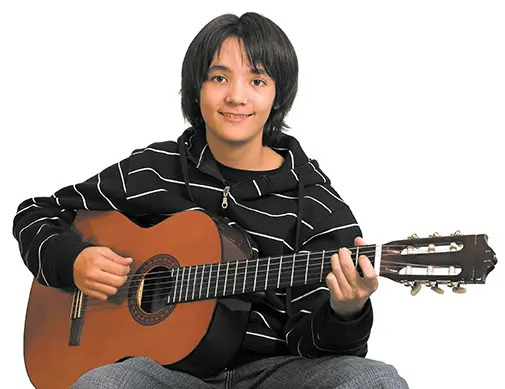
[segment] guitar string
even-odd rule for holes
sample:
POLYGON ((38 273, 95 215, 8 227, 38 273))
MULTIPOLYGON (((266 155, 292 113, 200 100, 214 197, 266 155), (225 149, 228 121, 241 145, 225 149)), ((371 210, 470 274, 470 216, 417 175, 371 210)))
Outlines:
MULTIPOLYGON (((149 289, 143 293, 143 303, 148 303, 156 300, 147 300, 148 297, 156 295, 160 292, 169 291, 167 295, 172 295, 172 291, 175 292, 173 297, 177 300, 177 295, 179 295, 179 300, 175 303, 185 302, 187 298, 181 298, 181 294, 186 295, 186 289, 187 291, 188 297, 196 294, 200 295, 198 287, 198 293, 196 286, 202 282, 195 283, 193 278, 192 280, 183 282, 182 289, 182 293, 178 285, 177 290, 173 291, 173 278, 172 282, 158 283, 157 288, 152 294, 149 289), (159 285, 170 284, 167 286, 161 286, 159 285)), ((253 280, 245 281, 246 288, 243 287, 244 283, 240 281, 238 289, 236 286, 235 290, 241 291, 240 285, 242 285, 242 289, 246 289, 249 293, 253 292, 254 282, 253 280)), ((130 285, 126 285, 118 289, 122 293, 117 293, 111 297, 114 298, 126 298, 129 292, 123 293, 124 289, 130 288, 130 285)), ((223 297, 224 282, 219 287, 219 282, 217 282, 218 286, 218 295, 211 296, 208 298, 214 298, 223 297)), ((208 285, 215 294, 216 278, 214 277, 210 283, 204 281, 204 284, 208 285)), ((306 280, 304 274, 293 277, 293 284, 306 280)), ((267 282, 267 289, 275 289, 275 277, 267 282)), ((307 283, 320 279, 321 277, 315 277, 312 275, 307 277, 307 283)), ((265 283, 264 279, 258 284, 259 286, 258 290, 263 291, 265 283)), ((92 302, 95 301, 98 303, 106 303, 106 301, 94 299, 89 302, 88 306, 93 305, 92 302)), ((227 290, 230 294, 229 295, 234 294, 230 291, 231 287, 231 281, 227 286, 224 296, 227 290)), ((225 279, 220 277, 218 281, 223 281, 225 279)), ((317 266, 317 270, 319 271, 320 266, 317 266)), ((188 298, 188 302, 193 300, 188 298)), ((436 275, 428 275, 432 277, 436 275)), ((325 279, 327 273, 325 273, 325 279)))
MULTIPOLYGON (((258 289, 232 295, 231 293, 228 295, 223 295, 219 293, 216 297, 216 295, 209 295, 209 297, 204 297, 192 299, 188 298, 187 300, 185 298, 168 303, 164 297, 162 301, 163 307, 171 305, 185 303, 203 301, 210 300, 214 300, 220 298, 252 293, 257 292, 266 291, 262 288, 258 288, 258 289)), ((105 310, 123 308, 121 305, 117 305, 108 301, 99 300, 91 297, 86 297, 85 311, 90 311, 105 310)), ((156 301, 160 302, 160 299, 146 300, 143 299, 142 304, 148 304, 156 301)), ((269 285, 267 290, 275 290, 275 288, 269 285)), ((311 279, 307 279, 311 281, 317 280, 320 278, 318 277, 311 279)), ((127 302, 129 300, 124 297, 121 301, 127 302)), ((190 293, 188 291, 188 297, 189 297, 190 293)), ((155 311, 158 312, 159 310, 155 311)))
MULTIPOLYGON (((253 262, 257 261, 261 264, 263 262, 274 261, 282 259, 292 262, 293 254, 287 254, 280 256, 262 257, 264 258, 250 259, 249 261, 253 262)), ((315 259, 322 259, 322 256, 315 257, 317 255, 325 253, 324 258, 330 259, 332 255, 338 252, 338 250, 327 250, 323 251, 311 252, 309 254, 311 260, 315 259)), ((371 250, 369 249, 360 250, 358 255, 369 255, 373 254, 375 256, 376 252, 374 246, 371 250)), ((294 255, 297 257, 294 261, 306 262, 306 254, 302 252, 294 255)), ((133 274, 128 276, 127 275, 128 279, 133 279, 137 277, 144 277, 141 275, 133 274)), ((351 251, 351 256, 356 254, 357 250, 351 251)), ((242 259, 238 261, 245 263, 247 259, 242 259)), ((387 255, 383 248, 382 255, 387 255)), ((190 265, 193 266, 203 266, 204 264, 200 264, 198 265, 190 265)), ((217 262, 211 265, 216 265, 222 262, 217 262)), ((155 274, 158 272, 150 272, 150 274, 155 274)), ((165 265, 161 264, 158 266, 161 267, 165 265)), ((211 266, 210 262, 209 264, 205 264, 211 266)), ((399 246, 403 248, 405 246, 399 246)), ((408 254, 404 255, 408 257, 408 254)), ((386 263, 383 260, 382 263, 386 263)), ((396 252, 393 253, 397 254, 396 252)))
MULTIPOLYGON (((255 264, 240 260, 239 261, 221 262, 206 265, 205 269, 202 265, 193 265, 183 267, 169 268, 155 272, 150 272, 136 275, 137 277, 130 279, 130 283, 136 282, 138 283, 147 276, 149 281, 158 281, 167 279, 171 279, 175 280, 177 278, 176 269, 184 269, 184 278, 189 277, 185 270, 192 268, 192 271, 198 266, 197 279, 202 277, 201 272, 205 272, 204 277, 208 277, 211 270, 213 275, 212 279, 216 279, 219 264, 219 280, 225 281, 226 277, 226 269, 228 262, 230 265, 228 268, 228 279, 238 278, 238 276, 245 276, 246 272, 246 264, 247 266, 247 273, 252 274, 262 275, 268 271, 275 272, 275 277, 278 277, 280 262, 271 263, 268 270, 268 264, 259 264, 257 273, 255 264)), ((282 261, 281 270, 281 278, 290 277, 290 272, 294 273, 302 269, 320 269, 323 264, 325 270, 331 262, 329 261, 324 263, 318 258, 311 258, 307 266, 307 260, 301 261, 295 260, 295 264, 293 267, 293 260, 282 261)), ((447 266, 437 265, 429 265, 414 263, 387 261, 381 262, 381 268, 395 269, 397 268, 401 269, 407 266, 420 267, 425 268, 429 266, 435 268, 447 268, 447 266)), ((192 282, 195 278, 193 273, 190 274, 192 282)), ((179 274, 182 281, 182 273, 180 270, 179 274)))
MULTIPOLYGON (((191 285, 209 284, 210 264, 208 273, 206 268, 201 270, 206 271, 203 275, 203 284, 201 272, 197 273, 196 282, 194 276, 190 279, 192 273, 184 274, 184 280, 182 277, 182 272, 180 272, 180 280, 174 275, 170 274, 172 269, 168 269, 164 271, 156 272, 163 275, 155 277, 148 277, 149 282, 156 281, 156 286, 168 284, 170 289, 176 282, 179 289, 180 281, 184 287, 189 283, 191 285), (168 282, 159 282, 165 280, 168 282)), ((246 270, 245 266, 239 266, 246 263, 243 261, 230 262, 228 277, 226 277, 226 272, 221 265, 219 277, 217 277, 217 267, 213 267, 210 284, 215 286, 216 283, 224 286, 225 281, 230 284, 240 278, 239 287, 244 284, 243 278, 246 274, 246 270), (237 262, 239 265, 235 277, 235 270, 237 262)), ((293 261, 285 261, 287 273, 281 273, 281 280, 290 279, 289 269, 293 269, 293 280, 299 281, 296 278, 305 279, 305 272, 301 275, 299 270, 307 270, 307 279, 309 278, 308 273, 316 271, 319 272, 321 268, 321 262, 309 262, 307 267, 307 261, 298 265, 293 266, 293 261)), ((267 269, 268 265, 263 264, 258 266, 258 270, 256 273, 256 265, 246 267, 251 278, 253 273, 259 278, 263 278, 263 276, 267 271, 271 271, 274 276, 268 280, 272 283, 279 275, 277 263, 272 265, 271 269, 267 269)), ((419 264, 412 264, 390 261, 386 261, 380 264, 389 266, 381 266, 381 269, 386 270, 386 267, 391 270, 401 269, 408 265, 419 266, 419 264)), ((439 268, 446 269, 446 266, 429 265, 435 270, 439 268)), ((325 278, 328 273, 327 267, 331 262, 327 262, 325 270, 325 278)), ((138 280, 132 281, 127 284, 131 285, 135 282, 139 284, 138 280)), ((118 292, 114 296, 121 296, 118 288, 118 292)), ((189 269, 188 265, 185 269, 189 269)))

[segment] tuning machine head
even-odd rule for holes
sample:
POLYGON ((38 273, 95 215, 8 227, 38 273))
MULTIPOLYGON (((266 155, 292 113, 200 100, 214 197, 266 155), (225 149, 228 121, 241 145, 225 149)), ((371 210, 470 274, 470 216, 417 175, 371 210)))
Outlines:
POLYGON ((461 288, 461 283, 458 283, 456 287, 455 285, 452 289, 453 292, 458 294, 462 294, 466 293, 466 288, 462 287, 461 288))
POLYGON ((444 294, 444 290, 438 286, 438 283, 434 283, 436 284, 432 286, 431 289, 432 290, 437 293, 440 294, 444 294))
POLYGON ((415 281, 412 283, 407 282, 406 281, 405 286, 410 286, 411 288, 411 295, 414 296, 418 294, 422 287, 422 284, 416 281, 415 281))

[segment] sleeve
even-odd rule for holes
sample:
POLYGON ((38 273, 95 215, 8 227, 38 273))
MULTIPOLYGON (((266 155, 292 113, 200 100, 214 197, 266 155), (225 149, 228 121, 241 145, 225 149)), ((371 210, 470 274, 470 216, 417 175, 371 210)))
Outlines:
POLYGON ((73 274, 73 265, 76 258, 83 249, 93 245, 87 242, 82 241, 78 233, 72 230, 71 226, 78 210, 114 210, 125 213, 127 205, 126 196, 126 180, 129 162, 127 158, 107 168, 98 174, 81 183, 67 186, 61 189, 49 197, 37 197, 26 200, 19 205, 13 224, 13 234, 18 243, 22 259, 37 280, 43 285, 62 288, 74 285, 73 274))
MULTIPOLYGON (((367 352, 367 342, 370 335, 373 319, 373 313, 370 298, 366 303, 362 311, 350 320, 342 320, 332 309, 329 302, 330 294, 325 282, 325 275, 320 283, 315 285, 292 288, 290 303, 290 315, 285 326, 285 339, 290 350, 293 354, 308 357, 319 357, 332 354, 349 355, 364 357, 367 352)), ((319 251, 354 246, 354 238, 363 235, 355 219, 347 205, 343 205, 318 224, 310 238, 302 246, 300 251, 319 251)))

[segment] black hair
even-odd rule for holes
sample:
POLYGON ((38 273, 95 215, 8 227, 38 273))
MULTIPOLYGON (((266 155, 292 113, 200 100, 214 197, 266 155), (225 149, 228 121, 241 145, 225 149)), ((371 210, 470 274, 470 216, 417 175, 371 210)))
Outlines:
POLYGON ((195 128, 205 128, 204 122, 199 105, 200 90, 207 77, 208 69, 216 52, 219 54, 222 44, 228 37, 237 37, 244 47, 251 65, 256 68, 260 64, 271 78, 275 81, 276 93, 271 112, 264 126, 263 139, 264 144, 282 135, 282 131, 290 127, 284 122, 284 118, 291 108, 297 92, 298 82, 298 62, 294 48, 285 33, 271 20, 256 13, 250 12, 244 14, 240 17, 232 14, 225 14, 217 17, 206 24, 193 40, 189 46, 182 65, 181 104, 184 118, 195 128))

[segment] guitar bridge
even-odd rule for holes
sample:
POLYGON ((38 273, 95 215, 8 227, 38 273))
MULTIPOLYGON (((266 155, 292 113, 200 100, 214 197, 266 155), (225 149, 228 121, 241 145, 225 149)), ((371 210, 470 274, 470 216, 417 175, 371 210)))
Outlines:
POLYGON ((84 319, 85 305, 86 301, 84 293, 77 289, 74 292, 72 304, 71 317, 70 316, 71 324, 69 340, 69 346, 79 346, 82 332, 82 328, 84 323, 84 319))

